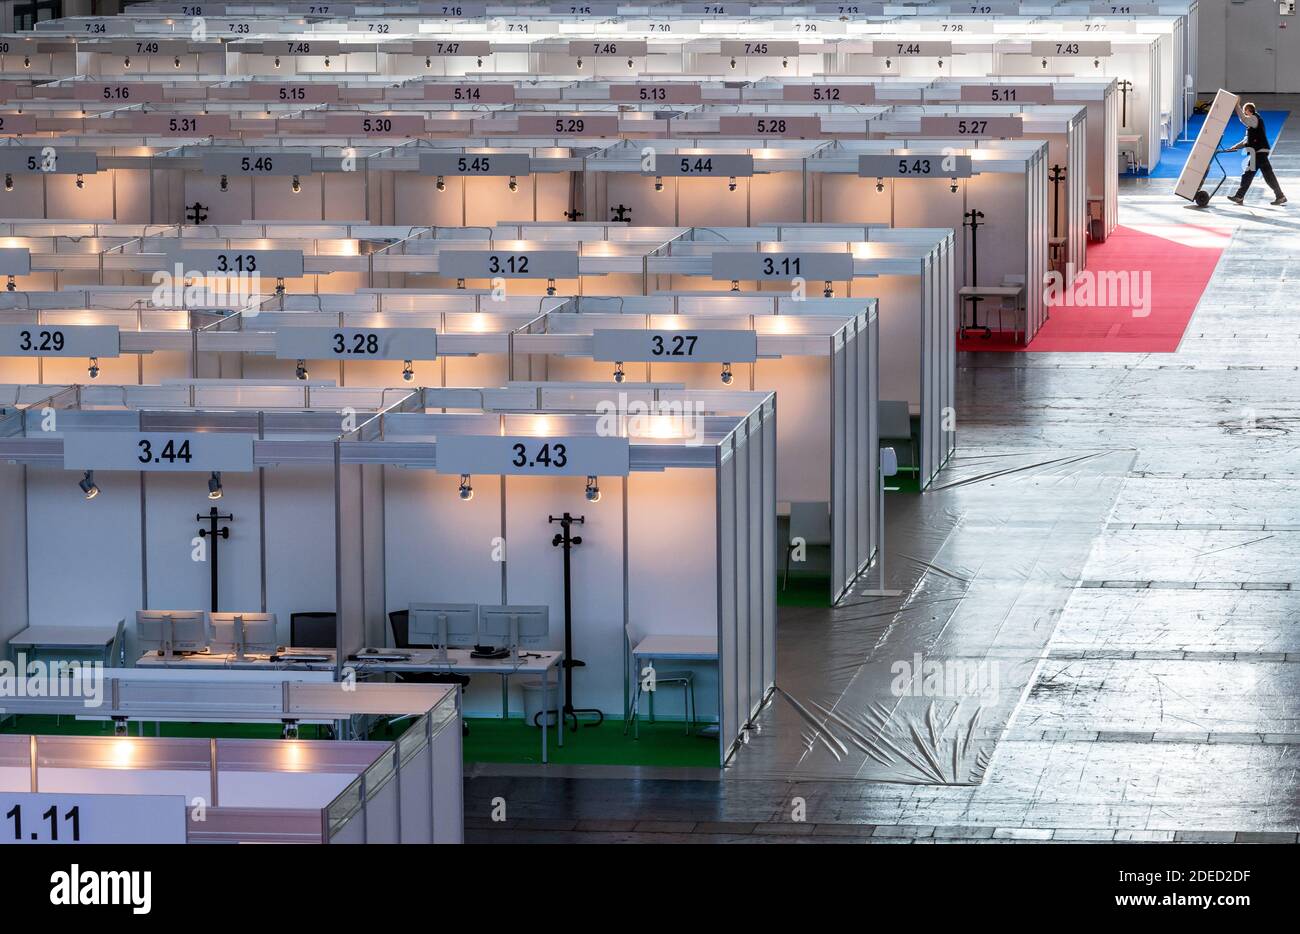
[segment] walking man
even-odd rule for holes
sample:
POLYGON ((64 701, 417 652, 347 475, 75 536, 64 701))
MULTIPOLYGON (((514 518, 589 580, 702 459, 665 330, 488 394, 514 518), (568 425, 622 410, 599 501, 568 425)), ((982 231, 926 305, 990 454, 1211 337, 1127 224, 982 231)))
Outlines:
POLYGON ((1286 204, 1288 200, 1281 189, 1269 160, 1270 145, 1262 117, 1254 103, 1238 103, 1236 110, 1238 117, 1246 128, 1246 136, 1227 151, 1247 150, 1246 169, 1242 174, 1238 191, 1228 199, 1238 205, 1242 204, 1257 171, 1261 172, 1265 181, 1275 194, 1275 198, 1270 204, 1277 206, 1286 204))

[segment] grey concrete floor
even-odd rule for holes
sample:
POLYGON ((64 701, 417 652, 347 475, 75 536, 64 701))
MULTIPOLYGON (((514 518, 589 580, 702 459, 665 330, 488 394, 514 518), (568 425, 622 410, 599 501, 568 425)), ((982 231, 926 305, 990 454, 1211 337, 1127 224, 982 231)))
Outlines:
MULTIPOLYGON (((1197 212, 1172 195, 1172 179, 1123 182, 1121 224, 1146 225, 1190 242, 1222 244, 1226 249, 1176 354, 964 354, 959 363, 958 454, 930 493, 889 500, 887 584, 904 592, 900 599, 856 597, 837 610, 783 609, 776 695, 746 745, 721 774, 641 775, 584 770, 529 776, 476 768, 466 778, 467 839, 476 842, 1051 841, 1296 841, 1300 826, 1300 453, 1299 446, 1300 312, 1291 275, 1300 270, 1300 202, 1274 209, 1259 180, 1245 209, 1219 199, 1197 212), (942 664, 974 663, 995 676, 977 692, 897 691, 894 666, 920 658, 942 664), (507 803, 508 821, 489 820, 493 800, 507 803)), ((1287 126, 1272 157, 1284 187, 1300 198, 1300 143, 1287 126)), ((1259 98, 1262 108, 1300 110, 1300 98, 1259 98)))

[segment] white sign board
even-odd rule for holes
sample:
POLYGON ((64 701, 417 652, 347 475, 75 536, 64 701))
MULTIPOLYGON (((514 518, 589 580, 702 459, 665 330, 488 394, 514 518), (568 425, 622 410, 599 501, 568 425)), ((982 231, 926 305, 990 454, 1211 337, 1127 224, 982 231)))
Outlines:
POLYGON ((94 152, 55 146, 52 138, 51 144, 43 147, 31 146, 0 146, 0 172, 18 174, 93 174, 98 172, 97 156, 94 152))
POLYGON ((0 356, 41 357, 97 357, 112 358, 120 355, 119 332, 118 326, 97 325, 4 324, 0 326, 0 356))
POLYGON ((873 41, 872 50, 874 56, 890 58, 951 57, 953 44, 949 41, 890 40, 892 41, 873 41))
POLYGON ((572 279, 579 275, 577 251, 533 250, 441 250, 439 254, 439 271, 442 276, 460 278, 521 278, 572 279))
POLYGON ((253 469, 253 434, 222 432, 76 431, 63 436, 63 461, 65 469, 117 470, 128 471, 202 472, 215 471, 248 472, 253 469))
POLYGON ((278 278, 296 278, 304 275, 304 262, 302 251, 228 248, 230 249, 176 249, 169 255, 186 270, 193 270, 199 273, 227 275, 259 275, 278 278))
POLYGON ((260 151, 211 153, 202 155, 202 172, 207 175, 276 176, 298 176, 312 174, 312 158, 310 154, 260 151))
POLYGON ((1060 57, 1081 57, 1094 58, 1111 56, 1111 43, 1107 41, 1033 41, 1031 45, 1031 54, 1037 57, 1045 58, 1060 57))
POLYGON ((822 281, 845 281, 853 278, 853 256, 848 253, 810 252, 767 252, 759 253, 717 252, 712 255, 712 278, 716 280, 750 280, 767 281, 800 278, 822 281))
POLYGON ((420 173, 424 175, 447 176, 481 176, 485 177, 528 176, 531 172, 530 156, 520 153, 478 153, 422 152, 420 156, 420 173))
POLYGON ((0 792, 0 809, 4 822, 0 827, 0 843, 15 844, 182 844, 186 842, 186 799, 181 795, 50 794, 46 793, 0 792))
POLYGON ((651 169, 642 168, 641 175, 646 176, 699 177, 748 177, 754 175, 754 160, 752 155, 744 154, 681 155, 666 153, 655 155, 651 169))
POLYGON ((757 333, 749 330, 697 329, 598 329, 593 332, 592 360, 619 362, 724 362, 729 363, 752 362, 757 359, 757 333))
POLYGON ((0 248, 0 275, 28 275, 31 270, 31 256, 28 248, 0 248))
POLYGON ((922 117, 920 121, 920 136, 990 138, 1019 138, 1023 136, 1023 123, 1020 117, 999 117, 956 116, 952 117, 922 117))
POLYGON ((629 471, 629 443, 627 438, 611 437, 527 436, 474 436, 449 434, 438 437, 436 451, 437 471, 444 474, 554 476, 626 476, 629 471))
POLYGON ((285 327, 276 330, 275 353, 278 359, 314 359, 431 360, 437 357, 436 331, 430 328, 298 327, 285 327))
POLYGON ((869 154, 859 156, 859 176, 870 178, 969 178, 972 174, 972 158, 968 155, 947 155, 940 153, 910 153, 905 155, 869 154))

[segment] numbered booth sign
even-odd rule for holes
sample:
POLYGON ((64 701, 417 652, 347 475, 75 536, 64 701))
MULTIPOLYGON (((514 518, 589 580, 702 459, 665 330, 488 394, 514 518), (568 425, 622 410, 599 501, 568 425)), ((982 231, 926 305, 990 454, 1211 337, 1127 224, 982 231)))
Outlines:
POLYGON ((758 281, 789 280, 797 278, 820 281, 850 281, 854 276, 853 257, 850 253, 766 253, 717 252, 712 255, 712 278, 716 280, 754 280, 758 281))
POLYGON ((754 173, 754 160, 751 154, 704 154, 684 155, 665 153, 656 153, 650 168, 642 167, 640 175, 660 177, 751 177, 754 173))
POLYGON ((210 153, 202 157, 203 174, 217 176, 299 176, 312 174, 312 156, 307 153, 263 152, 252 150, 246 152, 210 153))
POLYGON ((458 278, 524 278, 573 279, 579 276, 578 254, 574 251, 449 250, 443 250, 438 253, 439 271, 442 276, 458 278))
POLYGON ((999 138, 1019 138, 1023 136, 1023 123, 1020 117, 922 116, 920 122, 920 135, 942 137, 999 138))
POLYGON ((737 363, 752 362, 757 359, 757 333, 750 330, 693 329, 681 330, 632 329, 598 329, 593 332, 593 360, 605 362, 714 362, 737 363))
POLYGON ((98 325, 0 324, 0 356, 39 357, 94 357, 113 358, 120 356, 119 330, 117 326, 98 325))
POLYGON ((420 173, 427 176, 525 177, 531 174, 531 161, 528 155, 520 153, 466 153, 426 152, 420 154, 420 173))
POLYGON ((185 271, 214 275, 255 275, 276 278, 298 278, 304 275, 304 261, 302 252, 293 250, 230 249, 178 249, 170 254, 174 262, 180 263, 185 271))
POLYGON ((616 437, 522 436, 474 436, 445 434, 437 438, 436 471, 446 474, 550 476, 626 476, 629 471, 629 439, 616 437))
POLYGON ((968 155, 950 155, 939 153, 910 153, 905 155, 865 154, 859 157, 859 176, 867 178, 970 178, 973 173, 972 158, 968 155))
POLYGON ((63 435, 63 464, 65 469, 74 470, 193 472, 225 471, 230 472, 250 472, 253 468, 253 451, 254 435, 229 432, 176 432, 78 431, 63 435))
POLYGON ((275 353, 278 359, 314 359, 431 360, 437 358, 437 339, 435 330, 422 328, 304 327, 287 327, 276 330, 275 353))
POLYGON ((0 843, 17 844, 182 844, 186 842, 186 798, 181 795, 92 794, 21 792, 0 792, 0 806, 5 822, 0 829, 0 843))

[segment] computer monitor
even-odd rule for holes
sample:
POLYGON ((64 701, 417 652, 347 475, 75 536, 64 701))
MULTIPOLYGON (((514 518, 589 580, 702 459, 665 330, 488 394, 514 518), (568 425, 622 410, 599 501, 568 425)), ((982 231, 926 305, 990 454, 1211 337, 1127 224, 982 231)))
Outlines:
POLYGON ((166 658, 178 654, 190 654, 200 652, 207 648, 209 640, 208 615, 205 611, 191 610, 137 610, 136 615, 136 629, 138 641, 143 652, 155 651, 166 658))
POLYGON ((545 605, 493 605, 480 607, 480 631, 482 639, 495 645, 502 645, 514 649, 524 647, 536 649, 545 648, 549 629, 549 607, 545 605))
POLYGON ((408 643, 412 645, 432 645, 439 649, 442 656, 446 657, 446 648, 450 646, 474 646, 478 641, 479 608, 476 604, 430 603, 410 603, 409 608, 408 643))
POLYGON ((222 654, 232 654, 238 659, 243 659, 246 653, 259 654, 274 654, 279 646, 277 635, 277 622, 275 614, 266 613, 216 612, 210 614, 212 636, 211 651, 222 654))

